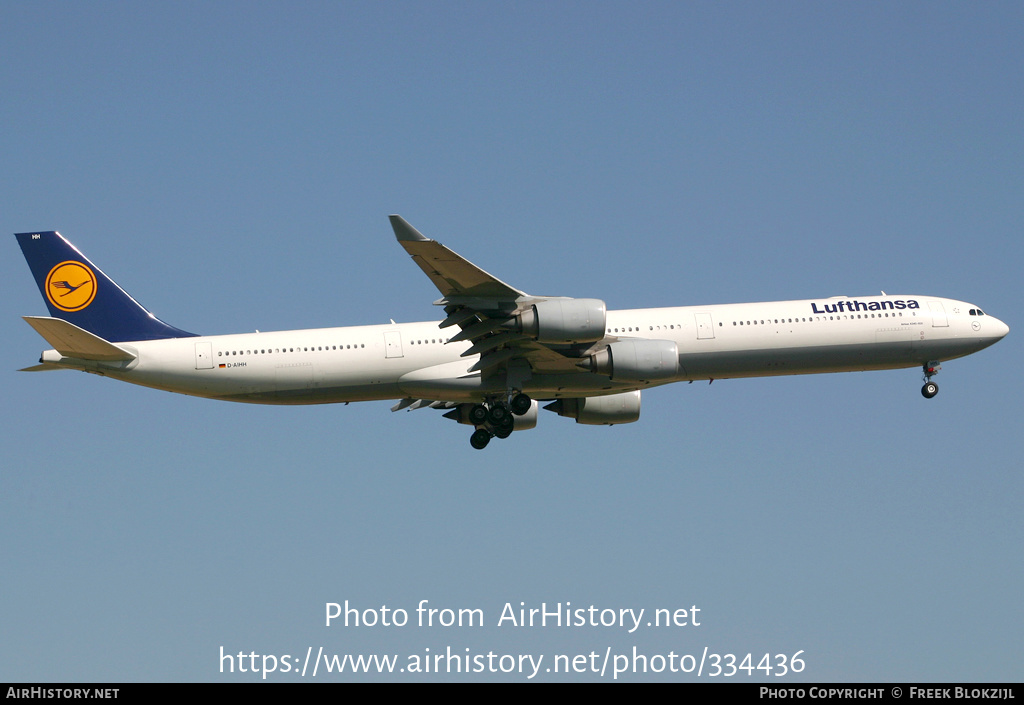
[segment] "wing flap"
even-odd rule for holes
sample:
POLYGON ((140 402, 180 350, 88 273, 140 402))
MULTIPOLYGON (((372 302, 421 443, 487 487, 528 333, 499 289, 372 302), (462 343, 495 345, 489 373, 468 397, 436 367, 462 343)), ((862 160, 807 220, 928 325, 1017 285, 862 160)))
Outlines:
POLYGON ((442 409, 453 408, 458 405, 456 402, 431 400, 427 399, 404 398, 390 408, 393 413, 403 409, 414 410, 422 408, 427 408, 442 409))

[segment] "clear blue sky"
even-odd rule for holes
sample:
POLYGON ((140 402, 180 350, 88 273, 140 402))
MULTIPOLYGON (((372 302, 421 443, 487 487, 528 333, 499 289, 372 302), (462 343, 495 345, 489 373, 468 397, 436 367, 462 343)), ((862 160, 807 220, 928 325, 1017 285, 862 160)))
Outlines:
MULTIPOLYGON (((260 654, 375 653, 545 654, 639 653, 803 653, 806 680, 1020 681, 1024 589, 1019 359, 1024 143, 1024 11, 1019 3, 266 3, 3 3, 0 27, 0 232, 58 229, 155 314, 187 331, 224 333, 439 318, 435 290, 394 241, 386 216, 393 211, 510 284, 532 293, 602 298, 616 308, 889 293, 931 294, 972 301, 1011 325, 1011 335, 992 349, 944 365, 937 399, 922 400, 918 370, 678 385, 646 392, 639 424, 588 428, 544 412, 537 428, 476 452, 465 429, 428 410, 390 414, 387 403, 291 408, 235 405, 176 396, 77 373, 18 374, 46 345, 19 317, 47 312, 12 235, 0 264, 5 285, 0 505, 0 681, 250 680, 253 674, 220 674, 219 650, 260 654), (497 627, 505 602, 619 609, 701 608, 701 626, 653 629, 497 627), (485 627, 325 628, 325 602, 412 610, 424 598, 434 607, 481 609, 485 627)), ((544 672, 541 681, 596 678, 544 672)))

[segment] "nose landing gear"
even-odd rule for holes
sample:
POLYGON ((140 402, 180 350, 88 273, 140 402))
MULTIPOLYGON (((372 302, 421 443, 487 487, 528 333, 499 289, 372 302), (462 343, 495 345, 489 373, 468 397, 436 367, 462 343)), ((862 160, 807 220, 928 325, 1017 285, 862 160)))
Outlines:
POLYGON ((922 395, 927 399, 931 399, 938 393, 939 389, 938 385, 931 381, 931 377, 938 373, 941 367, 938 361, 932 361, 923 365, 925 383, 921 390, 922 395))

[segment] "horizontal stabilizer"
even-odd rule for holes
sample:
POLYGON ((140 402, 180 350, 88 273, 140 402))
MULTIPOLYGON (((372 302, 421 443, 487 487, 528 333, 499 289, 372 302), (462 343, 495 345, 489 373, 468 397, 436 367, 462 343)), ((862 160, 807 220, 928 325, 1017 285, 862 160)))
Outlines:
MULTIPOLYGON (((73 324, 58 318, 24 316, 24 320, 30 325, 63 356, 87 360, 106 361, 132 361, 136 356, 99 337, 73 324)), ((36 371, 41 368, 37 366, 28 370, 36 371)))
POLYGON ((53 370, 63 370, 68 369, 64 366, 53 363, 42 363, 40 364, 20 369, 17 371, 26 372, 50 371, 53 370))

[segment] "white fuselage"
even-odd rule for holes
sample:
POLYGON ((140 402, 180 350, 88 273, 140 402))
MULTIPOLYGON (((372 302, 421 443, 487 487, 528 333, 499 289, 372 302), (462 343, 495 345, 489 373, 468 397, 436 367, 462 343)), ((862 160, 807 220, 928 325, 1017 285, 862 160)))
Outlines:
MULTIPOLYGON (((43 359, 141 385, 195 396, 250 403, 309 404, 408 398, 469 402, 506 389, 503 377, 491 378, 469 370, 480 357, 459 355, 469 348, 469 342, 445 343, 459 328, 440 329, 436 322, 426 322, 182 338, 117 344, 138 356, 129 363, 86 362, 62 357, 54 351, 44 353, 43 359)), ((885 296, 608 311, 605 340, 636 338, 671 340, 678 345, 680 368, 677 378, 660 382, 913 367, 967 355, 999 341, 1009 328, 966 302, 933 297, 885 296)), ((608 376, 560 366, 546 372, 539 364, 521 390, 537 399, 592 396, 631 390, 654 385, 618 382, 608 376)))

